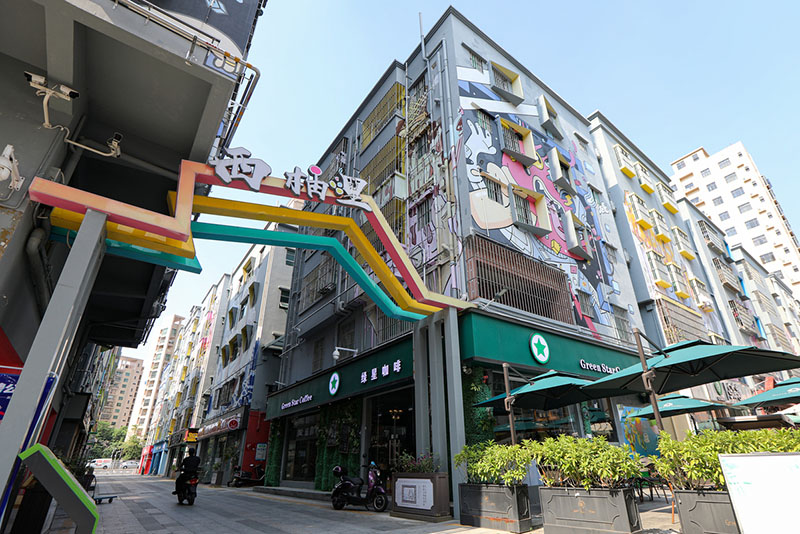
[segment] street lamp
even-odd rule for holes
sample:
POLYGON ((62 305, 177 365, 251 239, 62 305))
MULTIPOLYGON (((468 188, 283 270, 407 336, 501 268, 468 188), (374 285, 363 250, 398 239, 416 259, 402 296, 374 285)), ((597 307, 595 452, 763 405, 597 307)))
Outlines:
POLYGON ((340 351, 352 352, 352 354, 354 358, 357 354, 357 349, 353 349, 342 347, 335 346, 332 356, 334 360, 334 362, 337 362, 341 354, 340 351))

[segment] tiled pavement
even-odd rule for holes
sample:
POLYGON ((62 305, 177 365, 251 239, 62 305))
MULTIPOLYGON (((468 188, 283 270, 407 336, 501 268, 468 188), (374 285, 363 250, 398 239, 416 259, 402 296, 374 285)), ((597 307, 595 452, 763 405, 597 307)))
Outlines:
MULTIPOLYGON (((445 533, 450 534, 497 534, 496 530, 480 529, 461 526, 454 521, 435 524, 389 517, 388 513, 377 513, 348 508, 342 511, 334 511, 328 503, 295 498, 255 493, 252 489, 217 488, 201 485, 198 489, 198 497, 194 506, 178 505, 177 500, 171 493, 174 482, 166 479, 128 474, 101 474, 98 478, 98 492, 104 494, 112 493, 118 495, 114 502, 99 505, 100 524, 96 534, 197 533, 243 534, 258 533, 293 534, 317 533, 332 534, 354 534, 380 532, 419 534, 445 533)), ((669 506, 662 501, 641 506, 643 520, 646 534, 668 534, 679 531, 678 525, 671 525, 669 506)), ((70 529, 50 531, 68 533, 70 529)))

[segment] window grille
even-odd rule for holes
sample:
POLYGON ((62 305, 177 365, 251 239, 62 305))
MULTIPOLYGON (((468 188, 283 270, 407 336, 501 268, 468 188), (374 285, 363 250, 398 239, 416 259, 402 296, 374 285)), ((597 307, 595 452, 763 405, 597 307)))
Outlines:
POLYGON ((494 79, 494 85, 499 88, 510 93, 513 93, 513 89, 511 80, 501 71, 495 67, 493 67, 494 79))
POLYGON ((528 198, 524 198, 518 195, 514 195, 515 206, 517 214, 517 219, 521 222, 528 225, 534 225, 533 216, 530 209, 530 203, 528 198))

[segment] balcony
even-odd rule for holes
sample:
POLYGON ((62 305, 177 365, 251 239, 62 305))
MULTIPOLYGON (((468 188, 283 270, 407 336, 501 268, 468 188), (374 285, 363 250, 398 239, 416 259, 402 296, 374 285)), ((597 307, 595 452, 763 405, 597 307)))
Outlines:
POLYGON ((636 162, 634 166, 636 175, 639 183, 640 187, 649 194, 652 194, 655 190, 653 179, 650 174, 649 170, 645 167, 639 162, 636 162))
POLYGON ((664 242, 669 242, 673 239, 671 233, 664 217, 657 209, 651 209, 649 212, 654 223, 653 232, 657 240, 664 242))
POLYGON ((656 183, 656 188, 658 192, 659 197, 662 204, 667 210, 674 214, 678 212, 677 202, 676 201, 673 192, 670 187, 666 184, 660 181, 656 183))
POLYGON ((653 227, 653 223, 650 214, 647 210, 647 207, 643 199, 634 194, 629 197, 631 202, 632 212, 634 220, 642 229, 646 230, 653 227))
POLYGON ((647 261, 653 281, 656 285, 665 289, 671 286, 670 275, 666 265, 664 264, 661 256, 654 251, 649 251, 646 253, 647 257, 647 261))
POLYGON ((615 145, 614 150, 619 169, 624 174, 630 178, 634 177, 636 173, 635 172, 634 163, 628 151, 620 145, 615 145))
POLYGON ((741 303, 737 300, 729 300, 728 303, 738 327, 744 332, 754 335, 758 335, 759 331, 755 319, 748 309, 741 303))
POLYGON ((689 260, 694 260, 696 257, 695 252, 689 241, 688 234, 677 226, 671 228, 674 244, 680 254, 689 260))
POLYGON ((500 135, 500 146, 502 151, 523 165, 528 167, 540 161, 535 149, 532 131, 517 124, 498 117, 496 121, 500 135))
POLYGON ((713 311, 713 301, 706 288, 706 285, 700 280, 696 278, 692 278, 688 281, 694 295, 695 304, 702 310, 708 312, 713 311))
POLYGON ((548 154, 548 163, 550 167, 550 175, 552 180, 555 185, 564 189, 571 194, 575 196, 576 192, 572 182, 572 178, 568 167, 562 167, 560 157, 557 148, 552 148, 548 154))
POLYGON ((718 253, 727 255, 727 248, 722 237, 717 234, 715 230, 710 227, 705 221, 699 221, 698 224, 704 239, 709 248, 718 253))
POLYGON ((738 293, 740 289, 740 285, 738 277, 729 265, 718 258, 713 258, 713 263, 717 272, 717 274, 722 284, 732 290, 738 293))
POLYGON ((674 263, 667 265, 670 277, 676 296, 682 299, 685 299, 690 297, 689 289, 686 280, 684 271, 680 266, 674 263))

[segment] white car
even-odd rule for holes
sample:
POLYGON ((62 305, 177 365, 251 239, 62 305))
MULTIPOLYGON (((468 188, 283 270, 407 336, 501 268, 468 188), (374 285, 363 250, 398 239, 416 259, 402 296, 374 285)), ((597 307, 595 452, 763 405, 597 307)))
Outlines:
POLYGON ((121 470, 122 469, 130 469, 128 468, 134 469, 138 468, 139 464, 139 460, 126 460, 128 461, 123 461, 120 465, 121 470))
POLYGON ((91 467, 95 469, 100 469, 98 468, 106 469, 110 468, 112 463, 112 458, 101 458, 99 459, 95 459, 90 461, 87 467, 91 467))

